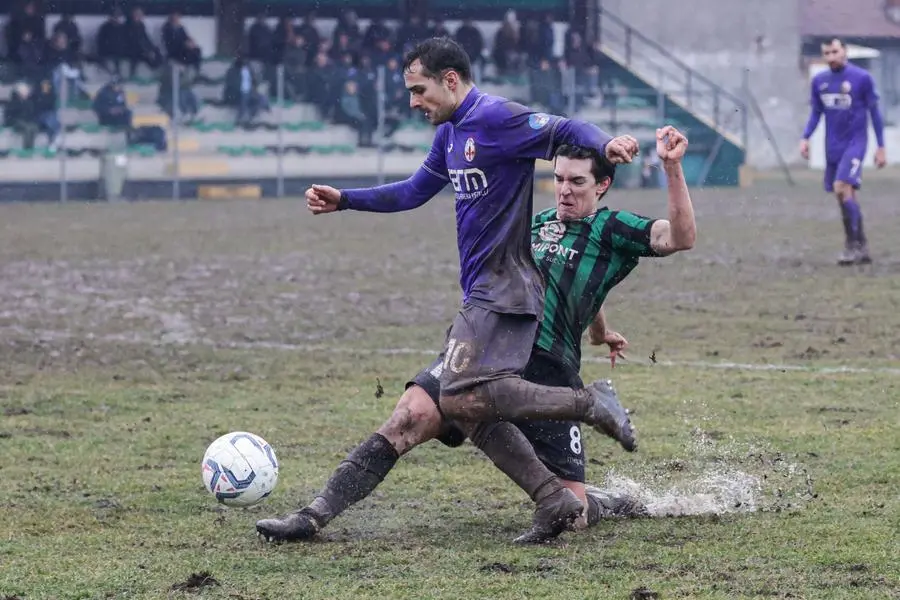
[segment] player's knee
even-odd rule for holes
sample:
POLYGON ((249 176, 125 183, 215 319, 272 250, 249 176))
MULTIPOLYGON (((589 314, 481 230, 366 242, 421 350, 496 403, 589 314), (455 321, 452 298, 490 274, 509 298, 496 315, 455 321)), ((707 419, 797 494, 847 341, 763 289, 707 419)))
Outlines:
POLYGON ((841 180, 837 180, 834 184, 834 190, 836 195, 843 201, 850 199, 853 195, 854 189, 852 184, 841 180))
POLYGON ((477 410, 477 399, 474 391, 470 390, 461 393, 450 395, 441 395, 440 400, 440 409, 446 418, 464 421, 476 421, 480 420, 480 411, 477 410))
POLYGON ((401 455, 418 445, 436 437, 441 432, 442 420, 440 412, 431 397, 420 386, 411 386, 401 397, 391 416, 377 432, 390 441, 397 451, 401 455))

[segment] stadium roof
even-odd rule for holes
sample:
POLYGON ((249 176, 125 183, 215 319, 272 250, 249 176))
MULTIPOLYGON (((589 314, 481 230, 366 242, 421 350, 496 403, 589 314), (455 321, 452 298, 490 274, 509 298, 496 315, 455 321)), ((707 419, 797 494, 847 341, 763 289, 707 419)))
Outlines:
POLYGON ((824 36, 900 38, 900 0, 854 0, 850 2, 843 0, 800 0, 800 20, 801 34, 807 36, 824 36))

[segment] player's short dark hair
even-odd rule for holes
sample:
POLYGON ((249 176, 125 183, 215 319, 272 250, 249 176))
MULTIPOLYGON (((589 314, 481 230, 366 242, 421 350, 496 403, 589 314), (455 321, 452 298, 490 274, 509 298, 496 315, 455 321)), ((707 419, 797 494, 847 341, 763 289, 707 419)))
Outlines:
POLYGON ((598 150, 593 148, 571 145, 561 145, 554 154, 554 165, 556 158, 563 157, 573 159, 588 159, 592 161, 591 172, 595 179, 598 183, 607 178, 610 178, 610 185, 614 181, 615 175, 615 165, 605 156, 600 154, 598 150))
POLYGON ((846 44, 842 39, 835 37, 823 40, 821 46, 828 46, 836 43, 842 48, 846 49, 846 44))
POLYGON ((404 56, 403 70, 407 71, 416 59, 422 63, 422 73, 426 78, 439 79, 449 70, 455 71, 464 82, 468 83, 472 81, 472 72, 470 58, 464 49, 455 41, 446 37, 437 37, 420 42, 404 56))

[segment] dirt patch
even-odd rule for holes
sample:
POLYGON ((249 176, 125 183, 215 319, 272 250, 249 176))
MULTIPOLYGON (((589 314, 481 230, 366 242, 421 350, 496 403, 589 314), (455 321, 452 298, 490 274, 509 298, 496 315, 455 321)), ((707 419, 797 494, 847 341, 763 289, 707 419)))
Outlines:
POLYGON ((220 586, 220 583, 208 571, 191 574, 185 581, 173 584, 170 589, 174 591, 196 592, 204 588, 220 586))
POLYGON ((484 572, 489 572, 507 574, 513 574, 516 569, 511 565, 499 562, 495 562, 482 565, 479 569, 479 571, 484 572))
POLYGON ((50 429, 37 427, 33 427, 29 428, 20 429, 19 432, 27 435, 40 436, 46 436, 64 439, 72 438, 72 435, 69 431, 65 430, 50 429))
POLYGON ((651 590, 645 586, 641 586, 632 590, 632 591, 629 597, 630 600, 655 600, 661 598, 659 593, 651 590))
POLYGON ((33 410, 25 407, 11 407, 4 410, 3 414, 8 417, 28 415, 33 413, 33 410))

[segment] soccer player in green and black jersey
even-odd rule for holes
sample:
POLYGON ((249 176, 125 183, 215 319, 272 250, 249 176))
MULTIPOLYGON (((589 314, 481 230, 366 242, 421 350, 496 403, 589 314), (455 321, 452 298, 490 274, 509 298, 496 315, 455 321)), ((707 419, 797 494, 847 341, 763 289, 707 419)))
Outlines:
MULTIPOLYGON (((601 307, 609 291, 633 270, 641 257, 663 256, 692 248, 696 236, 692 205, 680 163, 688 140, 672 126, 657 130, 657 149, 668 178, 668 219, 648 219, 628 212, 599 207, 599 202, 612 184, 615 166, 593 149, 563 145, 554 156, 556 207, 536 215, 532 222, 532 251, 545 282, 545 307, 532 355, 523 378, 545 386, 585 388, 580 378, 581 338, 586 329, 593 344, 608 344, 614 352, 624 346, 624 338, 606 328, 601 307)), ((466 436, 454 423, 444 419, 438 406, 443 355, 411 380, 389 420, 374 434, 387 440, 396 454, 376 461, 361 455, 365 442, 342 462, 313 502, 299 511, 309 522, 304 534, 291 537, 296 540, 310 538, 349 506, 369 495, 391 470, 401 455, 433 438, 449 446, 459 446, 466 436)), ((615 496, 584 485, 584 453, 579 422, 524 421, 516 423, 534 447, 539 460, 580 498, 588 513, 578 525, 595 524, 601 517, 640 513, 640 508, 633 499, 615 496)), ((555 534, 536 526, 515 540, 526 543, 544 542, 555 534)), ((605 394, 616 394, 609 381, 595 383, 606 387, 605 394)))

